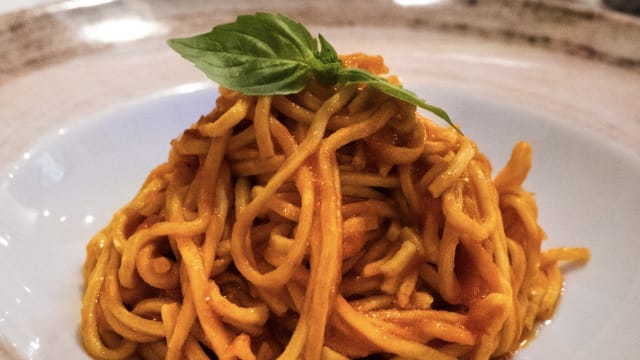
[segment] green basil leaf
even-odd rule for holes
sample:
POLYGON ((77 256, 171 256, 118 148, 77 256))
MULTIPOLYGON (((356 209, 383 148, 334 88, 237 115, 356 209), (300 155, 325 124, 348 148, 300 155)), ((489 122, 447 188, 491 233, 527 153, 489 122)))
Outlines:
POLYGON ((210 32, 192 37, 172 39, 168 40, 168 45, 204 72, 208 77, 222 86, 249 95, 268 95, 297 93, 305 87, 311 77, 328 84, 343 83, 365 83, 396 98, 413 104, 429 111, 442 118, 459 132, 445 111, 438 107, 428 104, 413 93, 399 86, 395 86, 382 78, 360 69, 345 69, 335 49, 321 34, 317 41, 303 25, 279 14, 259 13, 253 15, 238 16, 235 22, 215 26, 210 32))
POLYGON ((324 64, 337 63, 342 64, 336 51, 334 47, 319 33, 318 37, 320 45, 320 49, 319 58, 324 64))
POLYGON ((335 49, 320 33, 319 35, 320 51, 316 56, 320 63, 314 63, 314 67, 317 73, 316 75, 316 79, 326 84, 332 85, 336 83, 336 76, 342 68, 343 65, 335 49))
POLYGON ((362 83, 366 84, 400 100, 410 103, 431 112, 444 120, 458 132, 462 134, 460 130, 455 126, 446 111, 436 106, 427 103, 412 92, 399 86, 392 84, 385 79, 375 75, 365 70, 352 68, 343 68, 337 75, 338 81, 347 84, 358 83, 362 83))
POLYGON ((246 15, 237 17, 236 22, 219 25, 207 33, 188 38, 168 40, 169 46, 193 63, 212 80, 225 87, 251 95, 287 94, 301 91, 313 73, 314 62, 316 62, 317 42, 302 25, 281 15, 260 13, 250 16, 246 15))

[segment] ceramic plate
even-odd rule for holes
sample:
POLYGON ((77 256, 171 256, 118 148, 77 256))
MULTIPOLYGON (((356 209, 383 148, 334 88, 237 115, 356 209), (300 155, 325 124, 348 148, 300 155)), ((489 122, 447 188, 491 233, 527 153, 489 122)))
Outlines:
MULTIPOLYGON (((536 194, 540 210, 540 222, 549 235, 543 246, 590 246, 593 255, 589 264, 565 268, 565 287, 558 311, 530 345, 516 354, 515 359, 566 358, 595 359, 637 359, 640 355, 635 342, 640 336, 640 269, 638 244, 640 204, 640 108, 635 97, 640 91, 640 61, 636 47, 640 26, 636 19, 575 2, 560 7, 543 2, 517 2, 511 7, 501 7, 498 0, 475 5, 447 4, 408 7, 388 1, 356 2, 339 9, 308 2, 292 5, 275 2, 262 10, 278 10, 309 24, 313 33, 321 32, 343 53, 361 51, 382 54, 405 85, 429 101, 444 107, 499 169, 504 165, 515 142, 527 139, 534 147, 534 166, 525 186, 536 194), (614 36, 624 29, 630 41, 614 36), (606 30, 596 38, 594 28, 606 30), (492 14, 494 23, 482 20, 492 14), (368 16, 353 16, 365 11, 368 16)), ((90 237, 109 221, 112 213, 134 195, 149 170, 166 159, 170 140, 214 105, 215 86, 166 47, 163 40, 175 34, 192 34, 241 13, 258 11, 255 2, 243 1, 214 9, 194 1, 176 9, 167 2, 69 1, 0 18, 0 34, 21 59, 5 56, 0 75, 0 166, 0 272, 3 276, 0 294, 0 358, 18 359, 85 358, 78 336, 84 248, 90 237), (49 21, 51 32, 35 32, 33 22, 49 21), (25 46, 17 40, 30 33, 25 46)))

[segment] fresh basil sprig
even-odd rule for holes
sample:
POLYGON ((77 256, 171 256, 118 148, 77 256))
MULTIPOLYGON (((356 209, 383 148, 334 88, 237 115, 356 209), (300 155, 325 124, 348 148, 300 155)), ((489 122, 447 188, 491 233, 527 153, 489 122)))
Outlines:
POLYGON ((330 83, 364 83, 389 95, 427 110, 437 115, 458 131, 448 115, 443 109, 427 103, 412 92, 389 82, 383 78, 361 69, 344 68, 334 47, 320 34, 317 41, 303 25, 279 14, 257 13, 253 15, 244 15, 237 17, 236 21, 216 26, 209 32, 188 38, 177 38, 168 40, 169 46, 200 69, 212 80, 224 87, 250 95, 269 95, 297 93, 303 89, 310 78, 314 77, 330 83))

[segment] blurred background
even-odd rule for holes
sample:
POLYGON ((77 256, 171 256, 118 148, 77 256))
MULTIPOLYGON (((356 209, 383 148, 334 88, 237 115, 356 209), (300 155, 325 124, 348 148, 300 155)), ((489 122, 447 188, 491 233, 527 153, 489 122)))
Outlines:
MULTIPOLYGON (((0 13, 4 13, 16 11, 44 4, 47 4, 63 2, 83 2, 87 3, 108 2, 111 0, 68 0, 64 1, 58 0, 0 0, 0 13)), ((640 15, 640 0, 565 0, 566 2, 583 3, 591 4, 596 7, 602 6, 619 11, 640 15)), ((423 4, 439 2, 445 2, 446 0, 397 0, 394 2, 405 4, 423 4)), ((472 0, 468 2, 475 2, 479 0, 472 0)))

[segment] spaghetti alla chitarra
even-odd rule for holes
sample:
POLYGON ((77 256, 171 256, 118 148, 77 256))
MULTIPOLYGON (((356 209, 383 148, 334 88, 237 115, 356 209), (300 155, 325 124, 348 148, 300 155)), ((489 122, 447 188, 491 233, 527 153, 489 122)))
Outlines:
MULTIPOLYGON (((214 110, 201 118, 172 143, 168 161, 153 170, 134 199, 115 214, 110 223, 89 242, 84 270, 85 288, 82 310, 82 339, 87 352, 96 359, 233 359, 336 359, 359 358, 377 354, 396 359, 485 359, 511 355, 535 330, 536 323, 553 315, 563 284, 558 261, 587 261, 590 252, 583 248, 562 248, 540 251, 545 234, 537 221, 537 207, 533 195, 521 186, 531 166, 531 146, 525 142, 517 143, 506 166, 492 179, 491 164, 472 141, 451 127, 439 127, 415 111, 416 107, 361 84, 328 87, 311 80, 303 91, 293 95, 249 96, 222 88, 214 110)), ((381 58, 359 54, 342 57, 345 66, 365 68, 374 73, 387 72, 381 58)))

